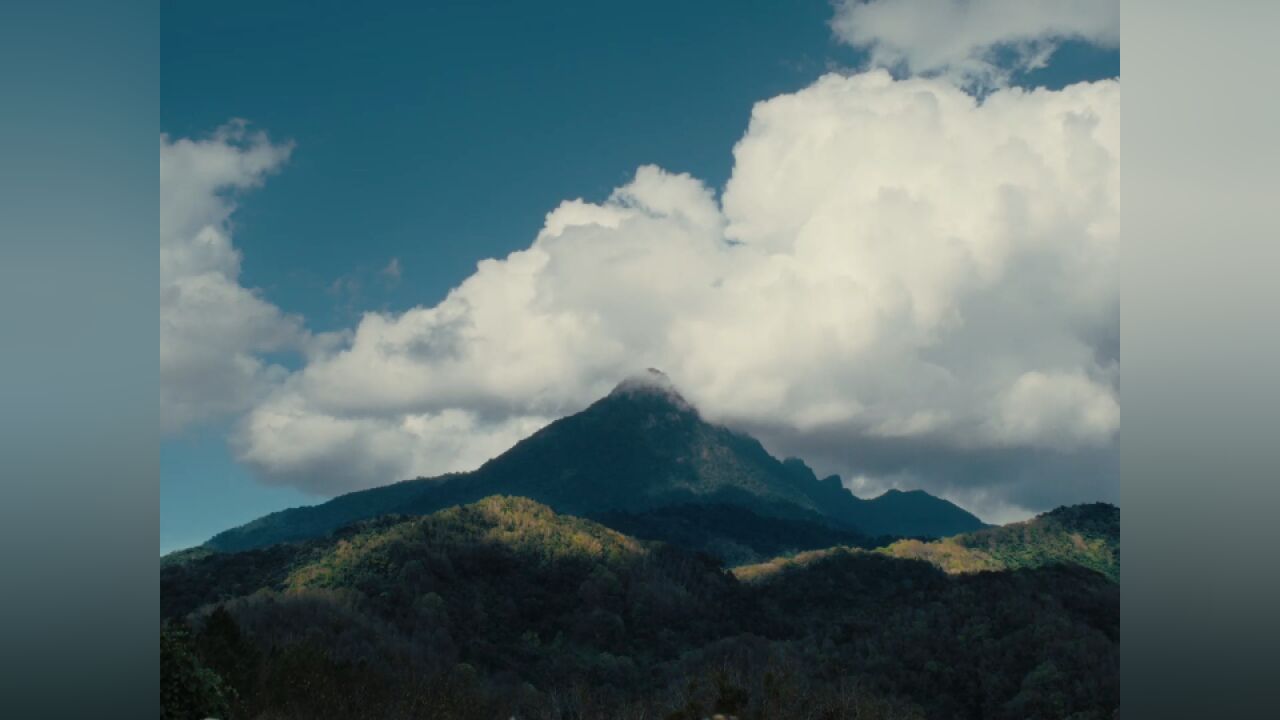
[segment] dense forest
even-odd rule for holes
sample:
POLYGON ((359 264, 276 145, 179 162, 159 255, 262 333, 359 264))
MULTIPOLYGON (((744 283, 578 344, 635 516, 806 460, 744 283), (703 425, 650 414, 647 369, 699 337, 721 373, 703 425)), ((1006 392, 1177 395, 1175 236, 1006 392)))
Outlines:
POLYGON ((729 567, 756 563, 797 552, 839 546, 874 548, 885 546, 897 539, 892 536, 869 537, 857 531, 835 527, 820 522, 764 516, 742 507, 729 504, 686 504, 636 513, 613 511, 590 516, 602 525, 641 539, 658 540, 680 547, 712 555, 729 567))
POLYGON ((1026 521, 930 541, 917 539, 856 538, 854 542, 803 552, 788 553, 761 563, 731 563, 740 566, 734 571, 740 578, 751 579, 768 575, 793 566, 811 563, 836 554, 846 554, 853 548, 876 548, 878 553, 898 558, 924 561, 950 574, 956 574, 1036 568, 1054 564, 1073 564, 1092 569, 1118 583, 1120 578, 1119 509, 1103 502, 1058 508, 1026 521))
POLYGON ((1116 582, 1120 581, 1120 560, 1119 509, 1103 502, 1055 509, 1024 522, 986 529, 931 542, 904 540, 891 544, 884 551, 896 557, 922 559, 950 573, 974 572, 986 570, 1007 570, 1040 566, 1054 562, 1069 562, 1096 570, 1116 582))
MULTIPOLYGON (((346 526, 331 536, 233 553, 198 550, 168 557, 162 566, 162 718, 194 718, 702 718, 717 714, 747 718, 1112 718, 1119 705, 1118 511, 1106 505, 1060 509, 1023 524, 980 531, 937 543, 896 543, 880 549, 843 545, 729 570, 719 557, 655 540, 640 539, 521 497, 493 497, 423 516, 387 516, 346 526)), ((689 517, 665 521, 637 520, 657 535, 689 531, 689 517)), ((727 510, 712 534, 731 537, 737 515, 727 510)))

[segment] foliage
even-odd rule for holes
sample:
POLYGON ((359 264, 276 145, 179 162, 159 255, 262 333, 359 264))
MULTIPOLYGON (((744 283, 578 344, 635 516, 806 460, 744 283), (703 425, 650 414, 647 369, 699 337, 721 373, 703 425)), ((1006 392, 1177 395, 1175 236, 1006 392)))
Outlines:
POLYGON ((933 542, 903 540, 888 546, 883 552, 896 557, 924 560, 950 573, 960 573, 1040 567, 1055 563, 1070 563, 1092 569, 1119 583, 1120 564, 1119 541, 1119 509, 1104 502, 1059 508, 1027 521, 979 531, 933 542))
POLYGON ((924 562, 849 547, 812 552, 728 573, 712 558, 656 542, 643 541, 523 498, 493 497, 423 517, 390 517, 351 526, 330 538, 256 551, 200 557, 162 570, 162 606, 170 618, 161 637, 166 689, 174 708, 217 702, 234 718, 702 718, 717 713, 744 718, 1104 718, 1118 707, 1118 586, 1089 569, 1061 566, 951 576, 924 562))
POLYGON ((609 512, 596 515, 591 518, 608 527, 638 538, 660 541, 712 555, 729 567, 758 562, 772 557, 839 545, 873 548, 889 544, 894 538, 871 538, 854 531, 836 528, 820 522, 764 516, 739 506, 724 504, 686 504, 642 512, 609 512))
POLYGON ((161 667, 160 690, 161 720, 186 720, 225 716, 230 710, 235 693, 216 672, 205 665, 204 661, 198 654, 187 629, 178 622, 162 625, 160 639, 160 661, 161 667))
POLYGON ((807 563, 793 565, 754 582, 764 604, 788 619, 790 643, 802 658, 801 666, 814 668, 820 677, 838 677, 832 669, 855 670, 868 680, 870 690, 905 695, 921 702, 930 717, 985 718, 1064 717, 1107 717, 1118 704, 1119 587, 1089 569, 1068 565, 948 577, 926 564, 868 552, 846 551, 817 556, 807 563), (1023 713, 1038 703, 1053 704, 1059 710, 1045 715, 1023 713), (1047 662, 1060 671, 1050 676, 1042 671, 1047 662))

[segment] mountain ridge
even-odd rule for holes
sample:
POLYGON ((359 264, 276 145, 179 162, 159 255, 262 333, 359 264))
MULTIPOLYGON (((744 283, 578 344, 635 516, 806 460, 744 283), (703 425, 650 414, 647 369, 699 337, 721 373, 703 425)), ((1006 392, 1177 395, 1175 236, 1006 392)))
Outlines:
POLYGON ((339 496, 319 505, 279 511, 215 535, 204 546, 213 550, 238 550, 322 536, 352 522, 389 513, 420 515, 498 494, 532 498, 561 512, 585 517, 613 512, 642 513, 665 507, 692 504, 734 504, 762 516, 817 523, 870 536, 942 537, 987 527, 980 520, 960 507, 924 492, 886 493, 874 499, 857 498, 834 475, 821 479, 799 458, 776 459, 754 437, 705 420, 661 371, 651 369, 623 380, 608 394, 581 411, 552 422, 473 471, 404 481, 339 496))
POLYGON ((1028 520, 980 530, 926 543, 918 540, 900 540, 884 548, 883 552, 899 558, 924 560, 951 574, 1036 567, 1055 562, 1076 564, 1093 570, 1118 583, 1120 579, 1120 509, 1114 505, 1098 502, 1058 507, 1028 520))
POLYGON ((926 542, 918 539, 901 539, 873 549, 845 544, 813 549, 790 556, 781 556, 758 563, 740 565, 731 570, 741 581, 754 582, 770 579, 796 567, 804 567, 844 555, 869 553, 905 560, 925 562, 950 575, 965 575, 986 572, 1005 572, 1061 565, 1075 565, 1100 574, 1113 583, 1120 582, 1119 507, 1098 502, 1054 508, 1031 519, 926 542))

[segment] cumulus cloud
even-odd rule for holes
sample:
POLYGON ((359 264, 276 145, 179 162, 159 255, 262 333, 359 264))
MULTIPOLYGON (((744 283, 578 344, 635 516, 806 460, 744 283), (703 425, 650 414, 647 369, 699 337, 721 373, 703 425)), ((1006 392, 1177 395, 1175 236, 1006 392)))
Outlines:
POLYGON ((1097 445, 1108 443, 1119 426, 1119 404, 1110 387, 1090 379, 1079 372, 1048 374, 1038 371, 1028 371, 1020 376, 997 400, 998 409, 988 426, 991 438, 994 442, 1010 445, 1030 444, 1042 438, 1047 439, 1047 446, 1058 446, 1052 441, 1057 438, 1067 450, 1074 444, 1097 445))
POLYGON ((306 400, 299 394, 283 393, 248 416, 233 439, 241 461, 260 471, 270 482, 293 485, 320 495, 336 495, 415 476, 432 476, 479 466, 546 424, 547 418, 516 416, 485 423, 472 411, 453 408, 435 412, 364 415, 329 413, 307 406, 306 400))
POLYGON ((293 145, 272 143, 263 132, 250 132, 243 122, 232 122, 202 140, 160 138, 160 303, 161 427, 166 432, 176 432, 191 423, 236 413, 247 409, 288 373, 282 368, 264 361, 260 354, 301 349, 311 341, 299 318, 285 314, 239 282, 241 255, 231 241, 231 216, 235 209, 237 193, 256 187, 288 159, 293 145))
POLYGON ((1063 40, 1076 39, 1111 48, 1119 46, 1119 0, 841 0, 831 25, 838 38, 870 53, 870 62, 876 67, 901 68, 912 74, 940 74, 963 82, 986 86, 1003 85, 1011 72, 1040 68, 1063 40))
POLYGON ((343 346, 316 356, 248 412, 235 437, 236 452, 266 479, 327 493, 475 466, 551 419, 578 410, 638 368, 661 367, 707 416, 758 432, 775 452, 794 452, 857 480, 864 492, 908 482, 1004 513, 1070 494, 1066 471, 1107 466, 1118 430, 1119 83, 1111 81, 1075 85, 1059 91, 1000 89, 979 100, 943 78, 896 80, 882 70, 851 76, 827 75, 806 89, 759 103, 734 153, 735 167, 721 198, 697 179, 647 166, 603 201, 568 200, 552 211, 529 248, 487 261, 437 305, 398 313, 367 313, 343 346), (1064 480, 1035 491, 1004 492, 1056 462, 1064 480))

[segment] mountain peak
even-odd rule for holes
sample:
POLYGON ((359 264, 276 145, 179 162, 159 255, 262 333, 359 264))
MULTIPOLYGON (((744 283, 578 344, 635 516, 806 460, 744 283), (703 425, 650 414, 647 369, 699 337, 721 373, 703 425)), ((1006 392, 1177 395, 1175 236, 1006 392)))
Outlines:
POLYGON ((738 505, 762 516, 817 522, 874 536, 944 537, 985 527, 979 519, 951 503, 924 493, 890 493, 871 500, 854 496, 835 475, 821 480, 801 459, 777 460, 760 442, 746 434, 704 420, 665 373, 651 368, 622 380, 608 395, 578 413, 555 420, 471 472, 404 482, 343 495, 319 506, 281 511, 215 536, 208 544, 213 549, 243 549, 325 535, 354 521, 388 514, 421 515, 495 495, 526 497, 544 504, 559 513, 586 516, 612 511, 640 512, 689 503, 738 505))
POLYGON ((653 368, 649 368, 641 372, 636 373, 622 380, 610 393, 609 397, 637 396, 656 397, 665 399, 684 409, 692 409, 691 404, 682 396, 668 376, 660 370, 653 368))

